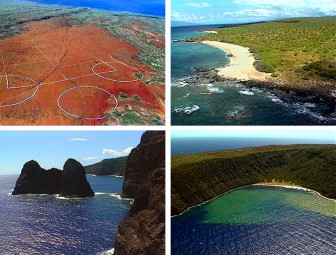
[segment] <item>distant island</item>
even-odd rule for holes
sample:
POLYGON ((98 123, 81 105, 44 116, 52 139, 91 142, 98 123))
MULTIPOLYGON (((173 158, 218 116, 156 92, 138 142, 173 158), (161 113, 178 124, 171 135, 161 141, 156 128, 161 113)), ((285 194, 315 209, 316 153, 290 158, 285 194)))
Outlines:
POLYGON ((78 197, 82 198, 87 197, 93 197, 94 193, 86 178, 84 167, 77 161, 73 159, 69 159, 64 163, 63 171, 55 168, 48 170, 41 168, 37 161, 32 160, 24 164, 20 175, 17 181, 12 195, 29 194, 58 194, 63 197, 78 197))
POLYGON ((321 18, 298 18, 279 20, 267 22, 260 22, 252 24, 232 26, 216 29, 215 33, 212 32, 200 37, 192 38, 192 40, 206 43, 224 50, 232 54, 232 62, 229 66, 218 69, 219 75, 230 79, 247 80, 255 80, 256 84, 269 86, 278 88, 310 93, 321 94, 330 97, 336 97, 336 82, 335 78, 336 68, 336 64, 334 51, 335 41, 335 17, 323 17, 321 18))
POLYGON ((243 186, 260 183, 267 183, 271 185, 295 185, 310 189, 318 192, 323 196, 334 199, 336 198, 336 189, 335 185, 336 181, 335 169, 336 161, 336 145, 289 145, 287 146, 270 146, 240 149, 236 150, 220 151, 209 152, 198 154, 172 156, 171 185, 171 211, 172 215, 178 215, 190 207, 197 205, 214 198, 229 191, 243 186))
POLYGON ((128 156, 124 157, 122 157, 109 159, 105 159, 98 163, 87 166, 85 166, 85 170, 87 174, 102 175, 110 175, 121 176, 125 176, 126 164, 128 156))

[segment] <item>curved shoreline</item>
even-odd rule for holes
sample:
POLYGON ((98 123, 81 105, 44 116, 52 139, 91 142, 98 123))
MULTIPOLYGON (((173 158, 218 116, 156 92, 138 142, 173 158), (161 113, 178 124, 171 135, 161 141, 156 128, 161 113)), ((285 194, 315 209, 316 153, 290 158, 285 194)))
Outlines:
POLYGON ((250 51, 249 48, 234 44, 222 42, 214 41, 202 41, 202 43, 206 44, 213 47, 220 49, 225 52, 230 54, 230 64, 224 67, 217 68, 219 75, 225 78, 241 80, 242 81, 252 80, 263 81, 267 81, 272 80, 271 73, 265 73, 257 71, 254 66, 255 59, 253 55, 250 51))
POLYGON ((176 215, 172 215, 171 218, 172 218, 183 215, 183 214, 192 209, 196 207, 200 206, 218 198, 231 192, 239 189, 251 186, 258 186, 275 187, 291 189, 302 190, 308 192, 313 193, 323 198, 328 200, 333 201, 336 203, 336 199, 329 198, 322 195, 318 192, 314 190, 309 189, 301 186, 295 185, 268 183, 258 183, 254 184, 251 184, 242 186, 228 191, 224 193, 220 194, 215 197, 205 201, 199 204, 191 206, 186 209, 180 213, 176 215))

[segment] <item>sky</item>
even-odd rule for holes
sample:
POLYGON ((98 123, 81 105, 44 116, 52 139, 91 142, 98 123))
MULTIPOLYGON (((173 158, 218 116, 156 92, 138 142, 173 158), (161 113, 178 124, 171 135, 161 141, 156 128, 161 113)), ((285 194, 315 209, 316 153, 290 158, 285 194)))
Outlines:
POLYGON ((172 21, 177 21, 188 22, 198 24, 230 24, 245 23, 272 20, 285 18, 302 17, 309 17, 332 16, 336 16, 336 4, 335 0, 171 0, 171 17, 172 21))
POLYGON ((335 129, 316 128, 312 129, 299 128, 291 129, 287 129, 281 128, 277 129, 265 127, 239 129, 238 127, 221 130, 194 130, 172 131, 171 135, 172 139, 171 148, 172 154, 181 154, 198 153, 207 151, 224 150, 271 145, 307 144, 336 144, 336 133, 335 129))
POLYGON ((128 155, 133 147, 134 149, 139 143, 142 135, 145 131, 0 131, 0 158, 1 160, 0 175, 11 174, 20 174, 23 164, 31 160, 36 160, 42 168, 47 169, 54 167, 62 169, 65 162, 68 158, 73 158, 80 162, 84 166, 96 163, 106 158, 114 158, 128 155))

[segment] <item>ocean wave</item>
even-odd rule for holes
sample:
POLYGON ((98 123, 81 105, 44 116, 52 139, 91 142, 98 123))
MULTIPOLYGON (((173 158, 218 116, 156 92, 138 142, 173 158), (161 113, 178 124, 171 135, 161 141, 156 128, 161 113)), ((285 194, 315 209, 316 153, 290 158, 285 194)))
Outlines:
POLYGON ((113 255, 115 250, 113 247, 112 249, 98 253, 97 255, 113 255))
POLYGON ((134 199, 130 198, 123 198, 121 197, 121 193, 111 193, 110 196, 116 198, 120 200, 131 201, 131 203, 132 203, 134 199))
POLYGON ((238 91, 240 94, 244 95, 253 96, 254 94, 254 92, 246 90, 242 90, 238 91))
POLYGON ((55 195, 56 200, 57 199, 64 200, 79 200, 84 199, 86 198, 78 197, 66 197, 58 195, 55 195))
POLYGON ((201 93, 202 95, 209 94, 217 94, 224 93, 224 90, 220 88, 214 87, 214 85, 212 84, 201 84, 198 86, 202 87, 206 87, 207 89, 210 93, 201 92, 203 93, 201 93))
POLYGON ((295 113, 300 114, 306 114, 312 117, 321 121, 333 120, 332 118, 328 118, 321 115, 317 113, 313 112, 309 109, 305 107, 300 107, 300 108, 295 110, 295 113))
POLYGON ((216 94, 224 93, 224 90, 218 88, 212 87, 208 87, 209 92, 216 94))
POLYGON ((328 118, 317 112, 312 111, 311 108, 315 108, 318 106, 314 103, 307 102, 305 103, 298 102, 292 103, 287 103, 285 102, 275 95, 271 93, 270 93, 266 95, 271 101, 275 103, 286 107, 293 110, 295 114, 302 114, 310 116, 310 117, 318 120, 319 121, 335 121, 336 119, 336 118, 328 118))
POLYGON ((234 118, 245 117, 243 114, 245 113, 246 107, 242 105, 239 105, 235 106, 232 110, 228 111, 226 115, 230 118, 234 118))
POLYGON ((192 113, 197 111, 201 109, 200 108, 198 105, 191 105, 193 106, 182 107, 178 107, 174 109, 174 112, 179 113, 181 113, 189 115, 192 113))
POLYGON ((316 106, 316 104, 312 103, 304 103, 303 105, 304 107, 315 108, 316 106))

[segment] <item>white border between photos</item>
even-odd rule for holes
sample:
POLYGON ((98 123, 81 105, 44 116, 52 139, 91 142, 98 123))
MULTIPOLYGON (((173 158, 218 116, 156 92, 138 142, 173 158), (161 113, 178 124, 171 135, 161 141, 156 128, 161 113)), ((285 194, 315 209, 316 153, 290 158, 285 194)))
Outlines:
POLYGON ((0 126, 0 132, 3 131, 98 131, 148 131, 165 131, 166 135, 166 149, 165 153, 166 157, 166 173, 165 178, 166 182, 165 186, 166 210, 165 215, 166 222, 165 227, 166 231, 165 250, 167 255, 171 255, 171 194, 171 183, 170 172, 171 166, 171 131, 198 131, 231 131, 252 132, 255 130, 293 131, 304 130, 317 130, 321 132, 328 131, 335 131, 334 139, 336 145, 336 126, 171 126, 171 63, 171 2, 168 0, 166 1, 165 32, 165 111, 165 126, 0 126))

